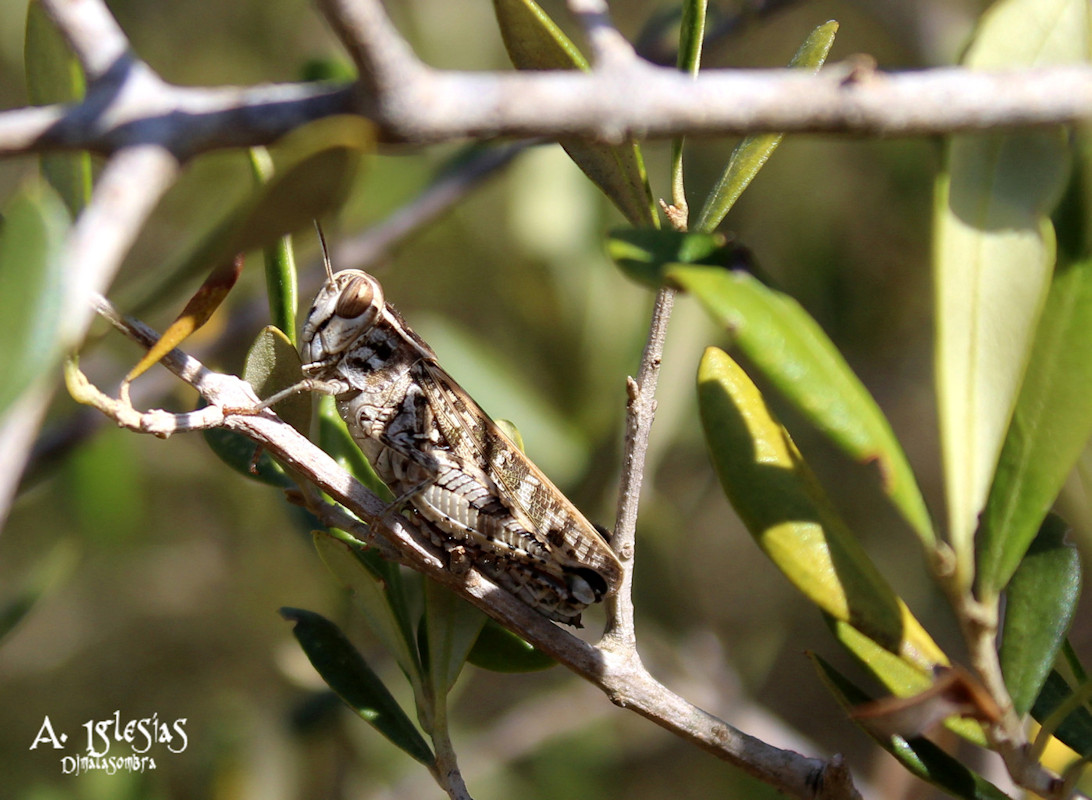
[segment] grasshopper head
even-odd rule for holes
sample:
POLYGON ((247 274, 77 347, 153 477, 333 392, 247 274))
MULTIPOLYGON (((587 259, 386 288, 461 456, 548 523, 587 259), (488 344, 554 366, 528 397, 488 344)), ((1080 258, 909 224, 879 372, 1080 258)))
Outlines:
POLYGON ((331 275, 317 295, 304 324, 301 348, 305 371, 313 374, 334 361, 361 335, 369 330, 381 316, 385 303, 382 287, 374 277, 360 270, 344 270, 331 275))

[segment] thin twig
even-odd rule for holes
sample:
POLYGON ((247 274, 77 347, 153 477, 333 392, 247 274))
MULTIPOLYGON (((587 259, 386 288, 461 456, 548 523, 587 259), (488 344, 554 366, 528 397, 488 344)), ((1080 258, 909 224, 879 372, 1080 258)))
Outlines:
POLYGON ((632 589, 637 514, 650 432, 655 412, 655 395, 667 329, 674 301, 674 289, 662 288, 657 295, 650 323, 649 333, 636 380, 628 379, 626 432, 616 522, 611 543, 625 566, 622 584, 610 608, 610 623, 602 646, 635 651, 634 613, 631 593, 632 589))

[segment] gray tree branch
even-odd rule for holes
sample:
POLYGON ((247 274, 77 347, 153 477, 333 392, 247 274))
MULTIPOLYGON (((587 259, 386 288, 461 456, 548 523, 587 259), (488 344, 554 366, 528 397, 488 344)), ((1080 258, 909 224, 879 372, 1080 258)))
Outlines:
POLYGON ((182 159, 217 148, 267 144, 308 121, 339 113, 357 112, 375 121, 385 139, 422 144, 472 137, 587 137, 607 141, 687 135, 710 136, 768 131, 841 133, 876 136, 914 136, 1019 126, 1074 123, 1092 117, 1092 67, 1080 65, 1007 72, 973 72, 958 67, 889 74, 855 65, 835 65, 813 76, 790 70, 709 70, 694 78, 635 58, 611 58, 593 72, 465 72, 434 70, 421 63, 390 23, 377 0, 320 0, 320 6, 359 68, 362 78, 356 88, 303 84, 248 87, 184 88, 166 84, 123 46, 123 37, 99 0, 50 0, 48 7, 87 70, 90 80, 86 100, 71 106, 0 111, 0 155, 69 148, 108 153, 137 142, 162 144, 182 159))

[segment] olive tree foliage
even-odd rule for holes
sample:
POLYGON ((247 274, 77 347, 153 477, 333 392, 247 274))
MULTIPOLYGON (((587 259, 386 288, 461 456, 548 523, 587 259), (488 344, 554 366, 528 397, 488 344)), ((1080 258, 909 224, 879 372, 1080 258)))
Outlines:
MULTIPOLYGON (((282 608, 307 658, 332 691, 454 797, 471 797, 451 732, 450 694, 465 665, 506 672, 535 671, 559 662, 601 692, 600 701, 639 715, 791 797, 858 797, 848 761, 779 747, 705 710, 650 672, 642 663, 633 575, 644 551, 638 509, 672 309, 680 293, 692 298, 730 346, 701 353, 695 392, 702 436, 725 496, 763 554, 828 624, 830 651, 850 656, 881 689, 867 689, 822 654, 810 653, 817 679, 860 728, 915 775, 958 797, 1006 797, 949 745, 954 737, 990 752, 1010 783, 1046 797, 1069 797, 1092 750, 1088 679, 1068 636, 1079 597, 1080 564, 1063 515, 1051 512, 1092 431, 1092 277, 1086 209, 1087 139, 1079 123, 1092 115, 1088 4, 1072 0, 998 0, 979 19, 961 65, 910 72, 884 72, 866 57, 826 64, 840 26, 819 19, 783 70, 701 69, 710 11, 703 0, 689 0, 647 29, 677 32, 673 64, 653 64, 615 27, 604 0, 570 0, 556 20, 531 0, 494 0, 495 23, 516 71, 469 73, 423 64, 377 0, 319 0, 316 6, 352 63, 350 74, 306 82, 238 87, 180 87, 161 79, 99 0, 34 0, 27 11, 26 50, 29 106, 0 111, 0 154, 41 156, 41 173, 7 200, 0 237, 0 302, 6 345, 0 352, 0 502, 7 514, 43 414, 63 372, 68 393, 129 430, 162 436, 202 430, 213 454, 307 510, 298 521, 405 681, 394 687, 333 621, 311 610, 282 608), (614 267, 645 289, 653 308, 643 353, 626 385, 615 522, 610 540, 625 569, 619 590, 606 601, 603 635, 583 638, 549 621, 472 569, 455 569, 398 513, 328 400, 299 399, 256 411, 259 400, 299 380, 297 282, 291 234, 338 214, 376 151, 470 141, 423 192, 383 224, 334 248, 337 267, 366 267, 541 142, 557 142, 625 221, 603 236, 614 267), (721 228, 737 201, 789 132, 868 137, 944 136, 932 212, 935 392, 944 507, 928 507, 916 466, 867 386, 814 317, 721 228), (248 154, 254 189, 195 245, 152 274, 140 294, 118 299, 111 290, 116 274, 162 196, 194 163, 224 149, 248 154), (857 467, 920 550, 919 564, 958 622, 960 642, 947 642, 914 614, 794 439, 804 431, 857 467), (182 349, 225 299, 251 251, 263 251, 271 326, 254 337, 242 376, 215 372, 182 349), (115 393, 86 377, 76 355, 98 346, 87 337, 95 314, 148 351, 115 393), (129 383, 159 362, 202 396, 200 408, 185 414, 135 408, 129 383), (687 189, 686 137, 743 136, 703 199, 687 189), (196 274, 206 279, 162 336, 136 318, 196 274), (664 176, 654 175, 643 147, 670 141, 664 176), (1043 757, 1053 741, 1075 751, 1068 764, 1043 757), (650 186, 662 178, 670 191, 661 199, 650 186)), ((7 630, 31 611, 30 581, 8 600, 7 630)), ((748 602, 723 585, 724 602, 748 602)), ((671 558, 701 558, 680 545, 671 558)))

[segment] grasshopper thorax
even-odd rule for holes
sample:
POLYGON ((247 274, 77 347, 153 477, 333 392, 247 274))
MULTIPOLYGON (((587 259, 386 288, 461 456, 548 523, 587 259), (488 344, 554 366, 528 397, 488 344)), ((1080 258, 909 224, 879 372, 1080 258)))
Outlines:
POLYGON ((301 348, 305 370, 311 373, 321 372, 322 368, 336 362, 358 337, 370 330, 381 317, 385 304, 382 287, 374 277, 360 270, 343 270, 331 276, 317 295, 303 327, 301 348))

